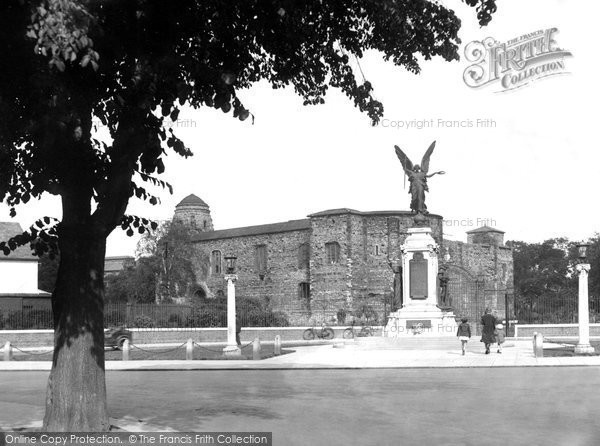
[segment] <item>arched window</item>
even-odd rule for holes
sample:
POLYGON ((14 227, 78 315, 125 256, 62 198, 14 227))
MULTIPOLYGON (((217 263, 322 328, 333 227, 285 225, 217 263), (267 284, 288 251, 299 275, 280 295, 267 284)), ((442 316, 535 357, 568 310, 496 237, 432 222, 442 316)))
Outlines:
POLYGON ((217 250, 213 250, 211 254, 211 270, 213 274, 221 274, 222 270, 222 262, 221 251, 217 250))
POLYGON ((340 252, 340 247, 339 243, 335 242, 327 242, 329 243, 325 243, 326 259, 327 263, 334 264, 335 264, 339 262, 340 252))
POLYGON ((379 245, 375 245, 374 250, 374 254, 375 256, 379 256, 380 252, 380 248, 379 245))

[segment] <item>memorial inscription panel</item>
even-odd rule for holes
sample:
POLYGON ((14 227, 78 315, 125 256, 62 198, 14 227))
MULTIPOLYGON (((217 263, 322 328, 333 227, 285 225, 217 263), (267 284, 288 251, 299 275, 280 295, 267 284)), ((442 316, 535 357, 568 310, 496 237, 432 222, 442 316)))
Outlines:
POLYGON ((410 297, 413 299, 427 299, 428 295, 427 277, 428 275, 428 263, 421 252, 417 252, 409 262, 410 284, 410 297))

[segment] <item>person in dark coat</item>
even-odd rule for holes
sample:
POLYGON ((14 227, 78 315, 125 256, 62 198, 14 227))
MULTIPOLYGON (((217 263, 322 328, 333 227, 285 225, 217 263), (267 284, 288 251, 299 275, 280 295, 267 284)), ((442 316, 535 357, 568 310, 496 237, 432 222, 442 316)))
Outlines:
POLYGON ((461 342, 462 348, 462 355, 465 355, 466 351, 466 347, 467 343, 471 337, 471 328, 468 322, 468 318, 462 318, 461 323, 458 327, 457 336, 461 342))
POLYGON ((490 345, 496 342, 494 333, 497 320, 495 316, 491 312, 491 311, 488 307, 481 319, 482 329, 482 336, 481 340, 485 345, 485 354, 490 354, 490 345))

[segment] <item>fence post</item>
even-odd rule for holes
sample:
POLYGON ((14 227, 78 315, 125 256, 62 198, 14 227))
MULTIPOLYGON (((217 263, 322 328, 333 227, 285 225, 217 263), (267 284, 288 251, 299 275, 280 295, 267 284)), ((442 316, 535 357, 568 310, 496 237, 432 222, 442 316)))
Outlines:
POLYGON ((281 337, 280 335, 276 335, 275 337, 274 346, 274 355, 276 356, 281 355, 281 337))
POLYGON ((193 350, 194 348, 193 341, 190 337, 187 341, 186 348, 186 360, 193 360, 193 350))
POLYGON ((533 343, 534 349, 534 357, 538 358, 539 357, 543 357, 543 337, 542 333, 536 333, 538 332, 534 333, 533 343))
POLYGON ((12 349, 10 341, 6 341, 3 351, 3 360, 6 361, 11 361, 12 359, 12 349))
POLYGON ((130 344, 128 339, 125 339, 122 346, 122 359, 123 361, 127 361, 129 360, 130 344))
POLYGON ((261 348, 260 339, 257 337, 256 337, 253 342, 253 360, 260 360, 261 358, 261 348))

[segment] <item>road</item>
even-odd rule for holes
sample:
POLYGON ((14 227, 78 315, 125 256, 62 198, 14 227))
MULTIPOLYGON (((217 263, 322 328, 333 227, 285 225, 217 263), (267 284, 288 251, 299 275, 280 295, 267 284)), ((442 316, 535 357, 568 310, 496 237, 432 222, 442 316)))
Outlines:
MULTIPOLYGON (((482 445, 596 445, 600 438, 600 369, 593 367, 523 367, 517 368, 319 370, 128 372, 108 372, 107 379, 111 417, 134 418, 156 426, 163 426, 183 431, 273 431, 274 445, 482 445)), ((42 418, 47 372, 0 372, 0 426, 16 425, 42 418)))

